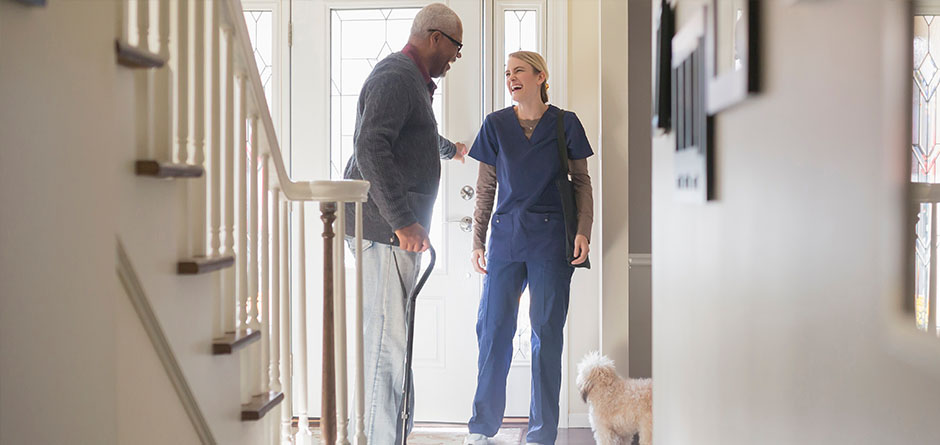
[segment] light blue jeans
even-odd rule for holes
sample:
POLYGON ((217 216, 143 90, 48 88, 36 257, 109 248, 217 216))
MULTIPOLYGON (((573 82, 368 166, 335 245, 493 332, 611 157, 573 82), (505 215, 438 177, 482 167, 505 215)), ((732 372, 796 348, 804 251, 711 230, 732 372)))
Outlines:
MULTIPOLYGON (((365 424, 364 431, 371 444, 391 445, 400 442, 406 342, 406 307, 409 296, 416 284, 420 269, 421 254, 405 251, 397 247, 363 239, 362 262, 363 266, 364 373, 365 389, 365 424)), ((346 237, 347 244, 355 256, 355 238, 346 237)), ((409 412, 413 413, 414 396, 412 383, 409 412)), ((408 433, 413 429, 413 414, 408 420, 408 433)))

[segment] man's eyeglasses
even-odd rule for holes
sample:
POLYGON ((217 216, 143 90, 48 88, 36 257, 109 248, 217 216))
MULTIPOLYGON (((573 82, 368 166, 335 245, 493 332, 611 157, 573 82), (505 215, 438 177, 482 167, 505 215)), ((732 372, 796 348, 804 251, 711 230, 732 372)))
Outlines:
POLYGON ((442 31, 438 29, 430 29, 427 31, 432 32, 438 32, 444 36, 448 39, 457 47, 458 53, 460 53, 462 49, 463 45, 461 42, 455 39, 442 31))

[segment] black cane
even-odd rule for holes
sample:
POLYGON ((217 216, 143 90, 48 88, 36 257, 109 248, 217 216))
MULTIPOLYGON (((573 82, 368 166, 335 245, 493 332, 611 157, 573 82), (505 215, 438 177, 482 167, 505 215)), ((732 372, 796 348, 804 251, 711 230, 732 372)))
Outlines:
POLYGON ((435 265, 436 259, 436 253, 433 247, 429 247, 430 259, 429 265, 412 291, 408 301, 406 309, 407 325, 407 344, 404 375, 403 390, 403 399, 401 411, 401 445, 407 445, 407 436, 408 420, 412 414, 409 412, 412 369, 412 360, 414 331, 415 309, 417 297, 431 273, 435 265))

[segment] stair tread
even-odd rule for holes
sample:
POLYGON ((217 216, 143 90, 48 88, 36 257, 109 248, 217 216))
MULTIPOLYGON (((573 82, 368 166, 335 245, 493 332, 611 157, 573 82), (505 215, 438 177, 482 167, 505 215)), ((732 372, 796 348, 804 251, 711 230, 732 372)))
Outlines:
POLYGON ((139 176, 148 176, 162 178, 194 178, 201 177, 204 173, 204 167, 198 165, 182 164, 152 160, 138 160, 135 164, 135 173, 139 176))
POLYGON ((158 54, 135 47, 119 39, 115 42, 116 48, 117 61, 120 65, 131 68, 161 68, 166 64, 166 60, 158 54))
POLYGON ((244 347, 261 339, 261 330, 244 329, 234 332, 227 333, 221 337, 213 339, 213 355, 224 355, 231 354, 235 351, 244 347))
POLYGON ((236 259, 234 255, 220 255, 218 256, 211 256, 195 257, 182 260, 178 262, 178 274, 187 275, 201 274, 233 266, 236 259))
POLYGON ((251 402, 242 405, 242 412, 241 419, 244 421, 260 420, 266 413, 283 401, 284 397, 283 392, 277 392, 272 391, 253 396, 251 402))

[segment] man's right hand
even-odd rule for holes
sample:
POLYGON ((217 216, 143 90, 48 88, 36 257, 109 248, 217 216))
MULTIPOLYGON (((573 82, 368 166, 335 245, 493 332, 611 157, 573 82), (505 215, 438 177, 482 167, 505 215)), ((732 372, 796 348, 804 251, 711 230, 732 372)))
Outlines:
POLYGON ((430 246, 430 242, 426 230, 418 223, 414 223, 410 225, 394 231, 399 241, 399 247, 405 251, 416 252, 425 252, 430 246))

